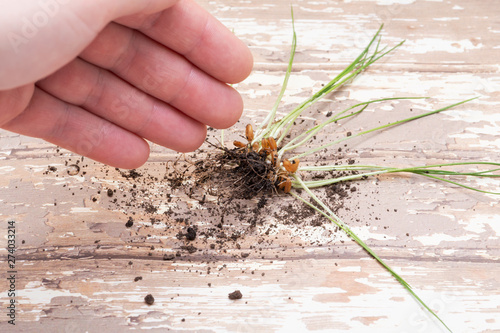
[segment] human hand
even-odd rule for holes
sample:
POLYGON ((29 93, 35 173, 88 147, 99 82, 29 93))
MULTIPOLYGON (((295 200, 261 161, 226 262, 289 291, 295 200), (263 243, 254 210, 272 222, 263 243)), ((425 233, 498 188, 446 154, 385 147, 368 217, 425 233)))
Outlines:
POLYGON ((218 128, 226 128, 234 124, 241 115, 243 104, 240 95, 225 83, 236 83, 249 76, 253 63, 251 54, 246 46, 218 21, 192 0, 92 0, 3 1, 0 16, 0 30, 5 37, 0 40, 0 128, 29 136, 37 137, 98 161, 117 167, 131 169, 142 165, 149 157, 149 146, 145 139, 181 152, 194 150, 202 144, 206 136, 206 125, 218 128))

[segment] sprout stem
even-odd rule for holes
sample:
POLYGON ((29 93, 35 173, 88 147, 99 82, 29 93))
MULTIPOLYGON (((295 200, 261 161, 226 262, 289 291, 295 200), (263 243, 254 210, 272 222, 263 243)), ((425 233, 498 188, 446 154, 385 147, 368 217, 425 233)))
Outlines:
POLYGON ((426 309, 450 332, 452 332, 448 326, 440 318, 433 310, 429 308, 423 300, 413 291, 411 286, 387 264, 364 242, 344 223, 340 219, 336 214, 317 197, 301 179, 298 175, 294 175, 296 182, 300 185, 299 187, 305 190, 313 200, 321 206, 321 209, 294 193, 290 192, 294 197, 302 201, 324 216, 344 231, 349 236, 353 239, 367 252, 383 266, 406 290, 426 309))
POLYGON ((272 125, 275 120, 276 113, 283 96, 286 90, 291 72, 295 54, 297 41, 296 33, 294 24, 293 7, 291 7, 292 27, 293 33, 292 44, 288 66, 282 86, 281 90, 275 103, 273 107, 264 120, 260 126, 256 130, 257 135, 252 142, 257 142, 267 135, 272 129, 271 125, 272 125), (264 127, 266 130, 262 131, 264 127))
POLYGON ((306 152, 292 157, 291 159, 301 158, 331 146, 353 138, 357 137, 376 131, 408 122, 441 112, 473 100, 479 97, 474 97, 469 99, 458 102, 436 110, 432 111, 419 115, 411 117, 401 120, 384 125, 373 128, 368 130, 357 133, 348 137, 346 137, 333 141, 321 146, 316 147, 306 152))

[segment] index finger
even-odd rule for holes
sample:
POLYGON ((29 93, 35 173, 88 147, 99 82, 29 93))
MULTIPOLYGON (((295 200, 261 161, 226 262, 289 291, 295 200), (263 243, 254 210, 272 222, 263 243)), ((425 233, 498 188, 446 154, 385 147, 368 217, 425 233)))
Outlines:
POLYGON ((236 83, 245 79, 251 72, 253 65, 253 57, 247 46, 219 21, 192 0, 181 0, 173 6, 157 14, 149 15, 134 15, 121 18, 116 21, 121 24, 136 29, 172 50, 182 55, 199 68, 218 80, 228 83, 236 83))

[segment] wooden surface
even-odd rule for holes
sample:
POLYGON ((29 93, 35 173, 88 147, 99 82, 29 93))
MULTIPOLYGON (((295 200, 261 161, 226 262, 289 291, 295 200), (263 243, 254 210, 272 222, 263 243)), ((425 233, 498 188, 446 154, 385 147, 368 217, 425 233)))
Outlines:
MULTIPOLYGON (((129 180, 118 171, 80 157, 39 140, 0 131, 0 229, 1 236, 0 289, 0 332, 121 332, 129 330, 204 332, 439 332, 444 331, 380 265, 333 227, 316 225, 317 217, 298 217, 304 208, 289 197, 273 198, 258 216, 257 228, 249 228, 243 216, 225 214, 213 201, 204 206, 162 177, 172 172, 177 155, 163 147, 153 146, 150 161, 138 171, 143 176, 129 180), (8 220, 16 221, 16 299, 18 303, 15 328, 7 323, 8 282, 6 240, 8 220), (189 226, 197 226, 199 235, 193 242, 177 236, 189 226), (240 238, 226 238, 200 233, 219 228, 227 235, 241 233, 240 238), (227 294, 240 289, 244 298, 230 301, 227 294), (80 173, 68 176, 69 165, 79 163, 80 173), (143 300, 148 293, 154 295, 155 303, 149 307, 143 300), (275 217, 292 204, 291 216, 275 217), (135 221, 131 228, 124 227, 129 217, 135 221), (164 260, 164 256, 178 253, 174 260, 164 260), (191 244, 197 251, 188 251, 191 244)), ((470 160, 500 161, 500 118, 498 114, 500 78, 500 8, 495 1, 443 1, 375 0, 371 1, 293 1, 298 43, 294 69, 281 111, 288 111, 327 82, 358 54, 381 23, 385 23, 383 42, 393 45, 405 38, 407 42, 397 51, 376 64, 352 84, 312 107, 302 126, 324 118, 328 112, 368 99, 397 96, 429 96, 433 99, 415 102, 384 103, 347 122, 333 126, 328 134, 330 139, 476 96, 482 98, 445 113, 349 142, 343 155, 359 163, 398 166, 470 160)), ((413 176, 402 175, 375 178, 356 183, 356 189, 338 212, 345 222, 400 274, 455 332, 500 332, 500 210, 497 197, 413 176)), ((256 58, 253 75, 237 86, 245 101, 246 111, 239 124, 225 134, 228 142, 240 136, 246 123, 258 123, 272 106, 279 91, 288 59, 291 36, 289 1, 201 1, 199 2, 248 44, 256 58)), ((256 200, 240 202, 250 215, 256 200)), ((498 183, 471 181, 498 190, 498 183)), ((338 150, 335 146, 325 155, 334 160, 338 150)), ((190 161, 204 157, 200 151, 190 161)), ((220 133, 211 131, 212 142, 220 133)))

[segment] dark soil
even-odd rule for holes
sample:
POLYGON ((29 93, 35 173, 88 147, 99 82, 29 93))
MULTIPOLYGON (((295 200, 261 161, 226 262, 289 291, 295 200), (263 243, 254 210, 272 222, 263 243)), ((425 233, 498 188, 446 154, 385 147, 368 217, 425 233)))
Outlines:
POLYGON ((228 294, 228 298, 232 300, 237 300, 242 298, 243 296, 241 292, 239 290, 235 290, 234 292, 228 294))
POLYGON ((128 220, 125 225, 126 228, 129 228, 133 226, 133 221, 132 217, 129 217, 128 220))
MULTIPOLYGON (((105 167, 101 170, 108 185, 97 189, 89 200, 94 204, 124 215, 124 231, 118 236, 133 249, 143 248, 146 256, 165 261, 188 260, 194 256, 201 256, 209 261, 224 256, 240 260, 269 256, 269 248, 279 257, 279 252, 289 249, 335 244, 337 229, 331 227, 330 222, 303 203, 277 189, 275 168, 266 159, 265 154, 238 149, 221 148, 212 146, 209 151, 186 156, 181 154, 178 159, 160 163, 151 163, 146 169, 125 171, 105 167), (312 241, 309 235, 314 233, 321 236, 312 241), (300 236, 290 236, 296 232, 300 236)), ((324 189, 318 189, 314 192, 335 212, 348 210, 349 196, 360 195, 359 187, 353 183, 339 183, 324 189)), ((356 160, 342 156, 348 151, 340 148, 333 157, 330 151, 328 157, 317 154, 313 163, 318 166, 323 163, 354 164, 356 160)), ((300 173, 304 179, 321 179, 327 176, 344 176, 348 174, 331 172, 330 174, 300 173)), ((68 168, 78 164, 80 170, 85 167, 82 160, 72 161, 70 157, 65 164, 68 168)), ((95 246, 101 249, 108 247, 106 243, 101 242, 95 246)), ((56 174, 59 170, 50 167, 47 171, 56 174)), ((85 176, 86 170, 79 173, 85 176)), ((300 195, 301 191, 293 190, 300 195)))
POLYGON ((155 300, 153 296, 151 294, 147 294, 149 295, 145 296, 144 300, 146 304, 151 305, 153 304, 155 300))
MULTIPOLYGON (((211 181, 232 188, 232 198, 251 199, 260 194, 275 190, 277 184, 272 180, 276 173, 275 169, 271 164, 267 162, 265 153, 247 152, 243 149, 230 149, 223 149, 221 153, 214 155, 211 159, 198 161, 194 172, 198 184, 206 183, 211 181)), ((258 205, 263 207, 263 202, 258 205)))
MULTIPOLYGON (((117 184, 99 188, 93 194, 91 202, 123 215, 124 219, 123 230, 119 236, 131 249, 143 251, 143 256, 156 260, 163 260, 165 265, 173 265, 177 261, 203 260, 209 264, 207 270, 199 273, 207 275, 216 274, 225 267, 210 266, 210 262, 223 258, 236 260, 277 259, 287 250, 287 255, 306 247, 343 246, 343 240, 336 244, 338 228, 332 228, 331 223, 308 206, 277 189, 275 168, 267 162, 265 155, 240 149, 226 149, 216 148, 207 153, 193 155, 164 163, 150 164, 158 168, 125 171, 104 167, 104 178, 114 181, 105 184, 117 184), (309 236, 314 233, 322 236, 312 240, 309 236)), ((349 200, 352 195, 360 195, 359 186, 354 183, 346 182, 315 190, 316 195, 336 213, 349 211, 349 200)), ((346 150, 339 149, 335 156, 324 157, 319 154, 315 156, 314 165, 337 163, 345 165, 357 163, 354 159, 343 156, 346 150)), ((350 175, 344 172, 331 172, 327 174, 314 173, 300 174, 304 179, 311 180, 350 175)), ((242 293, 237 290, 227 296, 231 299, 242 299, 242 293)), ((154 297, 149 293, 143 300, 149 305, 154 304, 154 297)), ((137 283, 143 279, 140 275, 132 280, 137 283)), ((101 242, 97 248, 110 246, 101 242)), ((47 172, 58 172, 49 168, 47 172)), ((300 195, 301 191, 293 190, 300 195)))
MULTIPOLYGON (((156 256, 165 261, 184 260, 189 256, 197 254, 214 255, 224 253, 228 250, 243 250, 232 255, 236 258, 259 257, 262 249, 304 245, 300 239, 278 242, 277 234, 285 226, 290 229, 309 227, 324 229, 322 240, 310 242, 306 245, 325 246, 335 242, 335 237, 326 219, 308 206, 277 189, 275 168, 267 161, 265 155, 240 149, 217 148, 204 155, 186 157, 164 164, 164 173, 131 170, 127 171, 116 170, 118 175, 109 175, 113 178, 122 177, 119 188, 105 190, 106 195, 101 198, 109 208, 127 214, 125 228, 131 229, 127 241, 137 246, 150 237, 166 237, 170 241, 160 242, 153 250, 146 249, 147 256, 156 256), (161 253, 162 248, 178 250, 176 255, 161 253)), ((346 206, 350 196, 358 193, 357 188, 349 183, 339 183, 314 192, 335 212, 349 210, 346 206)), ((301 176, 312 180, 332 176, 346 176, 346 172, 338 173, 332 172, 328 175, 311 173, 301 176)), ((336 156, 338 164, 353 164, 355 160, 343 158, 340 151, 336 156)))
POLYGON ((187 230, 186 237, 186 239, 191 241, 196 239, 196 229, 191 227, 190 226, 187 230))

